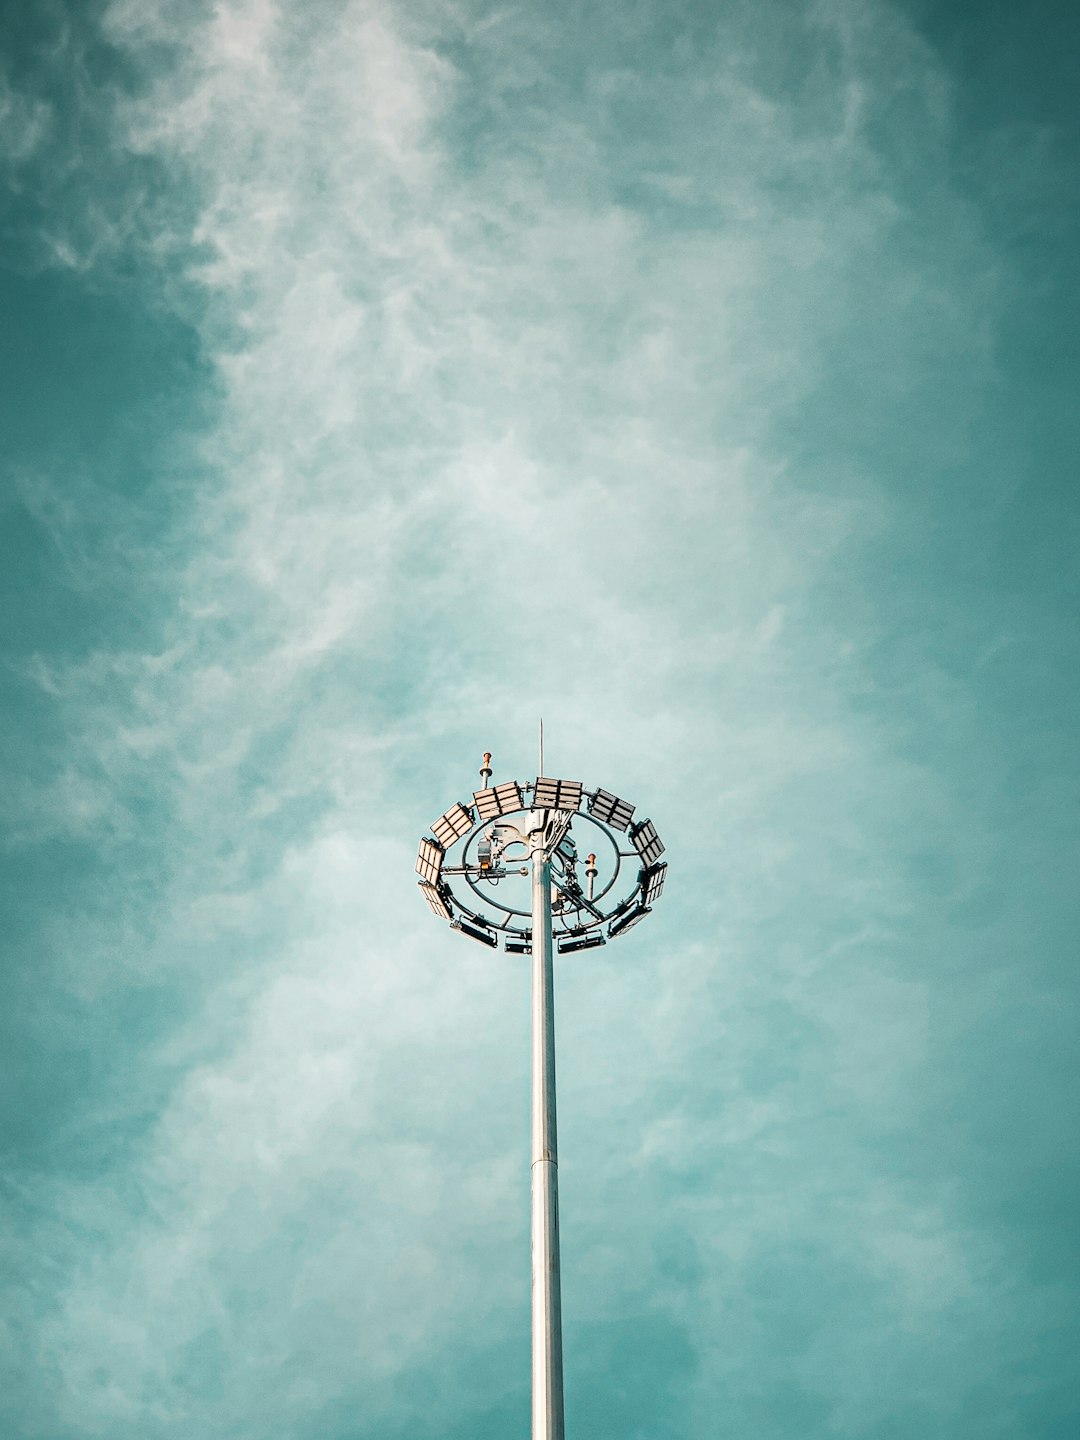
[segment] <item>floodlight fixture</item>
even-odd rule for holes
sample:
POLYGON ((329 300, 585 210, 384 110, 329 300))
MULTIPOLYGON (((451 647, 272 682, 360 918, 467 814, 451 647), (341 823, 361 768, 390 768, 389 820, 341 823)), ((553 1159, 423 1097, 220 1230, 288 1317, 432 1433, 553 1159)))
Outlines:
POLYGON ((590 798, 588 812, 596 820, 617 830, 625 831, 634 812, 635 807, 606 790, 598 789, 590 798))
POLYGON ((576 811, 580 807, 583 791, 582 782, 537 777, 533 790, 533 806, 537 808, 546 808, 570 811, 576 811))
POLYGON ((651 907, 655 900, 659 898, 663 891, 667 875, 667 862, 662 862, 641 871, 639 877, 639 885, 641 889, 643 903, 647 906, 651 907))
POLYGON ((647 819, 631 827, 630 834, 631 841, 646 866, 654 865, 666 848, 660 840, 652 821, 647 819))
POLYGON ((643 905, 639 905, 614 920, 608 928, 608 939, 615 939, 627 932, 635 926, 651 912, 650 907, 643 905))
POLYGON ((568 954, 598 947, 607 944, 604 934, 595 932, 578 938, 560 939, 557 946, 559 954, 568 954))
POLYGON ((416 868, 425 901, 452 929, 494 951, 501 935, 505 954, 528 957, 532 989, 531 1064, 532 1084, 532 1440, 564 1440, 561 1306, 554 1062, 553 957, 596 949, 628 932, 646 916, 663 890, 668 866, 659 859, 665 850, 650 819, 631 825, 635 807, 610 791, 544 775, 542 732, 538 771, 534 783, 508 781, 492 785, 491 754, 485 752, 472 805, 455 804, 434 822, 421 842, 416 868), (622 832, 628 831, 634 850, 628 850, 622 832), (629 884, 628 862, 634 862, 633 885, 629 884), (554 911, 558 911, 559 933, 554 935, 554 911))
POLYGON ((521 789, 517 782, 506 782, 491 788, 483 789, 474 793, 473 797, 480 820, 484 821, 519 811, 524 808, 521 789))
POLYGON ((449 898, 449 892, 444 888, 421 879, 419 886, 424 897, 433 913, 440 918, 452 921, 454 913, 449 898))
POLYGON ((438 885, 443 861, 444 851, 443 846, 436 841, 424 836, 420 841, 418 857, 415 868, 422 880, 432 885, 438 885))
POLYGON ((444 813, 439 819, 432 823, 431 829, 444 848, 448 848, 472 829, 474 823, 471 810, 462 804, 457 803, 444 813))
POLYGON ((454 922, 453 927, 469 937, 490 947, 497 947, 498 941, 497 935, 488 929, 460 918, 454 922))

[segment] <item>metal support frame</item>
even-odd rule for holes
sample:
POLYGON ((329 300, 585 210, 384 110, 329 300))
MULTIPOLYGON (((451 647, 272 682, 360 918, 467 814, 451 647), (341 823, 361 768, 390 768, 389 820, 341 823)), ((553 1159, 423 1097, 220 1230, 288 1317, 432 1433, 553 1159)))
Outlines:
POLYGON ((532 1365, 532 1440, 564 1440, 563 1374, 558 1199, 558 1185, 551 890, 551 859, 542 831, 533 838, 532 851, 531 1128, 532 1365))

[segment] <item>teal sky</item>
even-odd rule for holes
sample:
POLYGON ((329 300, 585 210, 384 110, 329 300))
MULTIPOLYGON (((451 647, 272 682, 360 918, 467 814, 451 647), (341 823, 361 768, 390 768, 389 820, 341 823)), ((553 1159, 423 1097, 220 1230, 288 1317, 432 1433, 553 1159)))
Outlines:
POLYGON ((549 771, 623 793, 657 821, 672 877, 655 915, 617 945, 557 966, 567 1423, 570 1440, 1067 1440, 1080 1433, 1077 1101, 1080 218, 1078 14, 1067 4, 740 0, 731 3, 280 0, 5 4, 0 72, 0 569, 3 903, 0 1434, 13 1440, 496 1440, 528 1434, 527 970, 438 926, 415 891, 415 843, 432 818, 471 790, 485 748, 500 780, 534 775, 536 716, 545 716, 549 771))

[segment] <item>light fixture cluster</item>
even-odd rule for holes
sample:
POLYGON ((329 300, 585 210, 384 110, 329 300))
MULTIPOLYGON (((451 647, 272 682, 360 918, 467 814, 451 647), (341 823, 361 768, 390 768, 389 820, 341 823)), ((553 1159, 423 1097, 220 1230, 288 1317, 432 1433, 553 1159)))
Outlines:
MULTIPOLYGON (((547 824, 572 825, 574 815, 582 815, 607 835, 614 858, 614 873, 594 899, 595 857, 590 853, 586 870, 588 893, 583 890, 576 871, 577 849, 569 834, 552 852, 560 870, 557 874, 559 926, 554 937, 560 955, 595 949, 628 932, 646 916, 663 892, 667 876, 666 850, 650 818, 633 823, 635 806, 602 787, 588 792, 582 782, 539 775, 532 784, 508 781, 473 792, 472 805, 456 803, 430 825, 431 835, 421 838, 416 866, 421 891, 432 912, 460 933, 488 947, 497 948, 501 936, 507 954, 531 955, 532 932, 524 912, 503 901, 495 887, 502 875, 526 872, 501 868, 491 858, 499 854, 500 827, 482 828, 509 816, 538 811, 548 812, 547 824), (627 858, 640 862, 634 889, 615 900, 616 883, 627 858), (450 879, 461 879, 481 900, 484 911, 499 911, 501 917, 492 919, 451 887, 450 879), (464 841, 459 857, 451 864, 450 851, 464 841), (625 849, 627 834, 632 850, 625 849)), ((485 755, 480 778, 490 781, 490 756, 485 755)))

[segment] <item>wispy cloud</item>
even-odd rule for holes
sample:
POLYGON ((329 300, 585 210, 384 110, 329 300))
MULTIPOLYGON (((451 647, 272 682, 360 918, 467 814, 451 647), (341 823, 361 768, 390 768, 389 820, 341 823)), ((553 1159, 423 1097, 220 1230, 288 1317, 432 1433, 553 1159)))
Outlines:
MULTIPOLYGON (((54 1375, 53 1425, 100 1435, 431 1434, 425 1385, 464 1434, 493 1433, 522 1407, 524 1342, 524 976, 432 930, 411 883, 412 841, 430 816, 466 792, 481 749, 526 776, 541 710, 557 769, 626 790, 657 818, 674 854, 671 900, 624 953, 560 975, 568 1314, 577 1394, 601 1387, 594 1434, 710 1434, 722 1404, 758 1433, 881 1433, 897 1406, 948 1417, 987 1376, 980 1345, 1020 1353, 999 1311, 1019 1264, 940 1161, 940 1027, 960 1023, 959 975, 993 1008, 972 958, 983 932, 962 910, 995 860, 988 791, 956 778, 918 744, 935 724, 975 737, 972 692, 923 635, 894 663, 905 542, 927 512, 882 456, 923 398, 949 383, 948 405, 927 406, 912 465, 934 444, 962 465, 994 365, 1001 259, 949 166, 950 84, 942 64, 896 8, 840 3, 668 16, 643 5, 611 15, 448 5, 221 3, 211 8, 115 0, 102 25, 127 79, 105 90, 109 164, 132 166, 116 212, 82 210, 83 264, 128 254, 143 302, 191 327, 207 372, 197 454, 155 479, 162 520, 90 546, 90 507, 42 479, 23 498, 86 584, 115 569, 156 597, 149 637, 104 629, 84 654, 35 656, 20 672, 64 719, 48 778, 9 801, 14 841, 95 845, 107 873, 100 900, 54 920, 60 993, 115 1023, 116 1060, 65 1113, 63 1136, 98 1135, 103 1164, 23 1176, 16 1201, 37 1252, 62 1256, 63 1276, 19 1291, 33 1337, 25 1363, 54 1375), (617 1348, 624 1323, 655 1339, 653 1398, 640 1404, 617 1348), (948 1363, 919 1369, 949 1330, 948 1363)), ((1037 1327, 1058 1302, 1036 1288, 1026 1302, 1037 1327)), ((45 114, 21 101, 25 138, 45 114)))

